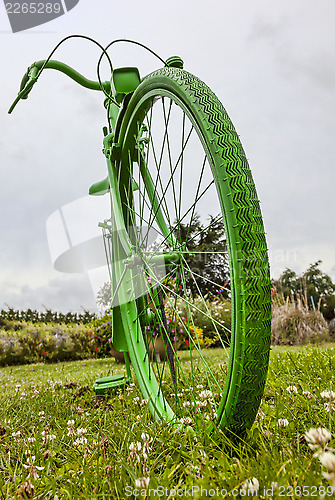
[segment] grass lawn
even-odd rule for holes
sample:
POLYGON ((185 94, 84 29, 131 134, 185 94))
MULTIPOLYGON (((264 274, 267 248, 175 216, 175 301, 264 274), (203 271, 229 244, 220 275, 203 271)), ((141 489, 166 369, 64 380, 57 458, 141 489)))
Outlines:
MULTIPOLYGON (((252 484, 247 491, 243 485, 250 479, 257 490, 257 498, 297 498, 304 496, 327 499, 332 495, 331 480, 323 476, 327 469, 306 442, 304 435, 311 428, 327 428, 333 436, 322 445, 335 448, 334 423, 335 400, 329 400, 329 391, 335 391, 335 344, 320 346, 272 348, 269 375, 259 416, 247 440, 242 443, 231 444, 220 431, 211 435, 201 432, 196 434, 190 425, 179 431, 153 421, 135 385, 123 392, 97 399, 92 389, 93 382, 100 377, 120 372, 123 368, 111 359, 91 360, 51 364, 41 364, 5 367, 0 370, 0 484, 1 498, 71 499, 136 498, 195 498, 206 497, 218 498, 251 496, 252 484), (147 491, 145 478, 151 478, 147 491)), ((212 363, 221 362, 218 349, 212 363)))

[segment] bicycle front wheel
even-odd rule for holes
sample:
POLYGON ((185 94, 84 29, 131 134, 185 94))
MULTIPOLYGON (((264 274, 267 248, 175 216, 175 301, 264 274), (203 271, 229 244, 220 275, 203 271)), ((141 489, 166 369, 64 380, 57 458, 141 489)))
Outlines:
POLYGON ((127 107, 119 136, 122 152, 120 175, 120 193, 124 216, 137 264, 128 270, 128 285, 132 283, 129 302, 119 307, 130 355, 140 388, 155 418, 200 425, 209 420, 240 436, 253 424, 263 393, 269 360, 271 303, 269 269, 265 236, 259 203, 249 167, 238 136, 223 106, 210 89, 196 77, 179 68, 165 67, 146 77, 134 93, 127 107))

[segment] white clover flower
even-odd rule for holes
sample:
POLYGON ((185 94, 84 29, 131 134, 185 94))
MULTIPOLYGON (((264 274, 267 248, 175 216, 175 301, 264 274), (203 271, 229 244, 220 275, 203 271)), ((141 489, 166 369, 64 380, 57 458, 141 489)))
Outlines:
POLYGON ((36 441, 35 437, 28 437, 27 440, 29 443, 34 443, 36 441))
POLYGON ((87 429, 85 428, 78 428, 77 431, 77 435, 82 436, 80 435, 85 435, 87 433, 87 429))
POLYGON ((82 437, 76 439, 73 443, 73 444, 75 447, 84 446, 87 444, 87 438, 83 436, 80 436, 82 437))
POLYGON ((281 427, 287 427, 289 425, 289 421, 286 419, 278 419, 278 426, 281 427))
POLYGON ((142 443, 138 441, 136 442, 131 442, 129 446, 129 450, 133 452, 140 451, 142 447, 142 443))
POLYGON ((141 435, 141 439, 146 442, 151 442, 152 440, 152 438, 150 438, 149 434, 145 433, 142 433, 141 435))
POLYGON ((215 412, 211 414, 206 413, 205 416, 204 414, 205 419, 209 421, 210 420, 215 420, 217 418, 217 414, 215 412))
POLYGON ((73 427, 75 423, 75 421, 73 420, 68 420, 67 425, 69 427, 73 427))
POLYGON ((48 432, 46 431, 42 431, 41 434, 43 438, 43 440, 42 444, 46 444, 47 442, 52 441, 55 439, 56 439, 56 435, 52 434, 48 434, 48 432))
POLYGON ((189 417, 184 417, 180 419, 180 422, 185 425, 190 425, 192 423, 192 419, 189 417))
POLYGON ((207 390, 205 390, 203 391, 198 395, 202 398, 205 399, 210 399, 212 398, 212 394, 211 391, 207 390))
POLYGON ((303 397, 304 395, 307 399, 311 399, 312 395, 311 392, 307 391, 303 391, 303 397))
POLYGON ((333 472, 335 472, 335 456, 333 453, 329 452, 325 452, 321 454, 320 454, 318 458, 324 467, 333 472))
POLYGON ((298 390, 296 386, 289 386, 286 388, 287 392, 292 393, 298 393, 298 390))
POLYGON ((150 479, 149 477, 143 477, 135 480, 135 487, 139 489, 146 489, 148 487, 150 479))
POLYGON ((324 391, 320 394, 322 398, 327 399, 331 401, 331 400, 335 400, 335 392, 333 391, 324 391))
POLYGON ((324 446, 331 438, 331 434, 327 429, 323 428, 312 428, 305 434, 305 438, 308 443, 309 443, 309 447, 312 449, 316 449, 320 446, 324 446))
POLYGON ((259 481, 255 477, 253 478, 248 480, 242 485, 241 489, 244 493, 245 494, 249 495, 250 492, 253 496, 255 494, 257 495, 259 488, 259 481))
POLYGON ((29 469, 30 469, 27 479, 31 476, 34 479, 39 479, 39 474, 38 476, 37 470, 41 471, 42 470, 46 467, 42 467, 34 465, 35 460, 35 456, 31 456, 31 458, 29 457, 28 456, 27 461, 28 465, 24 464, 22 464, 24 468, 29 469))
POLYGON ((131 442, 129 446, 129 450, 133 452, 136 451, 136 444, 135 442, 131 442))
POLYGON ((183 402, 183 407, 190 407, 191 404, 190 401, 187 401, 183 402))
POLYGON ((21 432, 19 429, 17 432, 13 432, 12 435, 12 437, 17 438, 21 436, 21 432))

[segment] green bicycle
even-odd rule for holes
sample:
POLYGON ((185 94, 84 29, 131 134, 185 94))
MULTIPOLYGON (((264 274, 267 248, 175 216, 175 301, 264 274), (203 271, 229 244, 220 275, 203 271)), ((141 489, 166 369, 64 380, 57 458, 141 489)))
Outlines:
POLYGON ((112 319, 112 343, 115 349, 124 353, 128 375, 102 379, 95 384, 96 392, 127 383, 134 372, 141 392, 154 418, 172 423, 208 424, 241 436, 253 425, 262 396, 266 379, 270 347, 271 305, 269 267, 266 242, 259 203, 252 177, 240 140, 224 108, 215 95, 201 80, 184 70, 182 61, 177 55, 165 61, 142 44, 128 40, 115 40, 105 48, 91 40, 101 48, 97 82, 88 80, 67 65, 51 59, 59 44, 47 59, 32 64, 23 78, 19 94, 11 107, 10 113, 20 99, 25 99, 45 68, 60 70, 84 87, 103 92, 108 124, 104 129, 104 154, 107 160, 108 177, 90 187, 90 195, 110 195, 111 215, 101 223, 110 276, 112 319), (119 42, 136 43, 156 56, 163 66, 142 79, 137 68, 114 68, 107 52, 112 45, 119 42), (111 71, 111 81, 102 82, 99 74, 102 57, 107 57, 111 71))

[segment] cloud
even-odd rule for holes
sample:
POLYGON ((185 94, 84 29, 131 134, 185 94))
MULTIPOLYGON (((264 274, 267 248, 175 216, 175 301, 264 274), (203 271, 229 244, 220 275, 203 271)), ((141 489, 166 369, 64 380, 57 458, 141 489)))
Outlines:
MULTIPOLYGON (((163 3, 147 2, 146 11, 153 9, 157 18, 164 13, 164 23, 152 23, 152 17, 144 17, 139 3, 131 0, 131 13, 129 17, 129 2, 119 3, 117 13, 120 20, 127 14, 127 24, 118 23, 112 36, 116 38, 130 37, 142 41, 165 57, 178 52, 185 61, 185 68, 196 74, 212 87, 227 108, 245 145, 262 205, 273 261, 273 269, 288 265, 299 272, 320 258, 334 275, 334 155, 334 106, 335 68, 333 61, 335 4, 333 0, 323 0, 322 8, 305 0, 270 2, 263 0, 245 0, 229 5, 211 0, 205 10, 199 1, 194 2, 191 13, 186 2, 174 2, 167 14, 163 3)), ((0 126, 2 133, 0 140, 1 230, 0 250, 1 260, 1 301, 16 304, 19 308, 48 306, 65 310, 90 304, 90 285, 87 277, 58 276, 53 271, 46 240, 45 223, 50 214, 64 205, 87 194, 88 187, 105 176, 105 158, 101 155, 102 139, 101 127, 106 123, 102 95, 83 89, 56 72, 45 71, 27 101, 21 103, 9 118, 6 111, 16 95, 23 72, 34 59, 42 59, 62 37, 62 31, 89 33, 104 43, 110 39, 110 17, 105 13, 113 10, 108 0, 102 0, 93 23, 90 9, 81 1, 74 13, 54 21, 55 32, 2 36, 1 67, 8 69, 2 83, 0 126)), ((87 42, 73 41, 55 56, 94 80, 98 50, 87 42)), ((152 56, 135 47, 120 43, 111 52, 116 65, 139 65, 143 75, 160 65, 152 56)))
POLYGON ((69 312, 81 312, 85 310, 96 312, 98 311, 90 283, 86 275, 78 275, 69 277, 61 276, 50 280, 44 285, 33 287, 28 285, 18 286, 13 282, 8 281, 0 283, 0 308, 6 308, 6 304, 11 308, 25 310, 29 308, 39 310, 43 310, 46 308, 64 313, 69 312))
POLYGON ((311 85, 318 86, 324 91, 333 92, 335 81, 335 69, 332 63, 334 39, 333 29, 331 25, 335 11, 334 2, 329 3, 314 16, 305 3, 298 2, 289 9, 282 9, 280 13, 264 11, 255 16, 247 36, 247 41, 256 47, 261 45, 265 55, 274 64, 279 76, 286 80, 303 79, 311 85))

